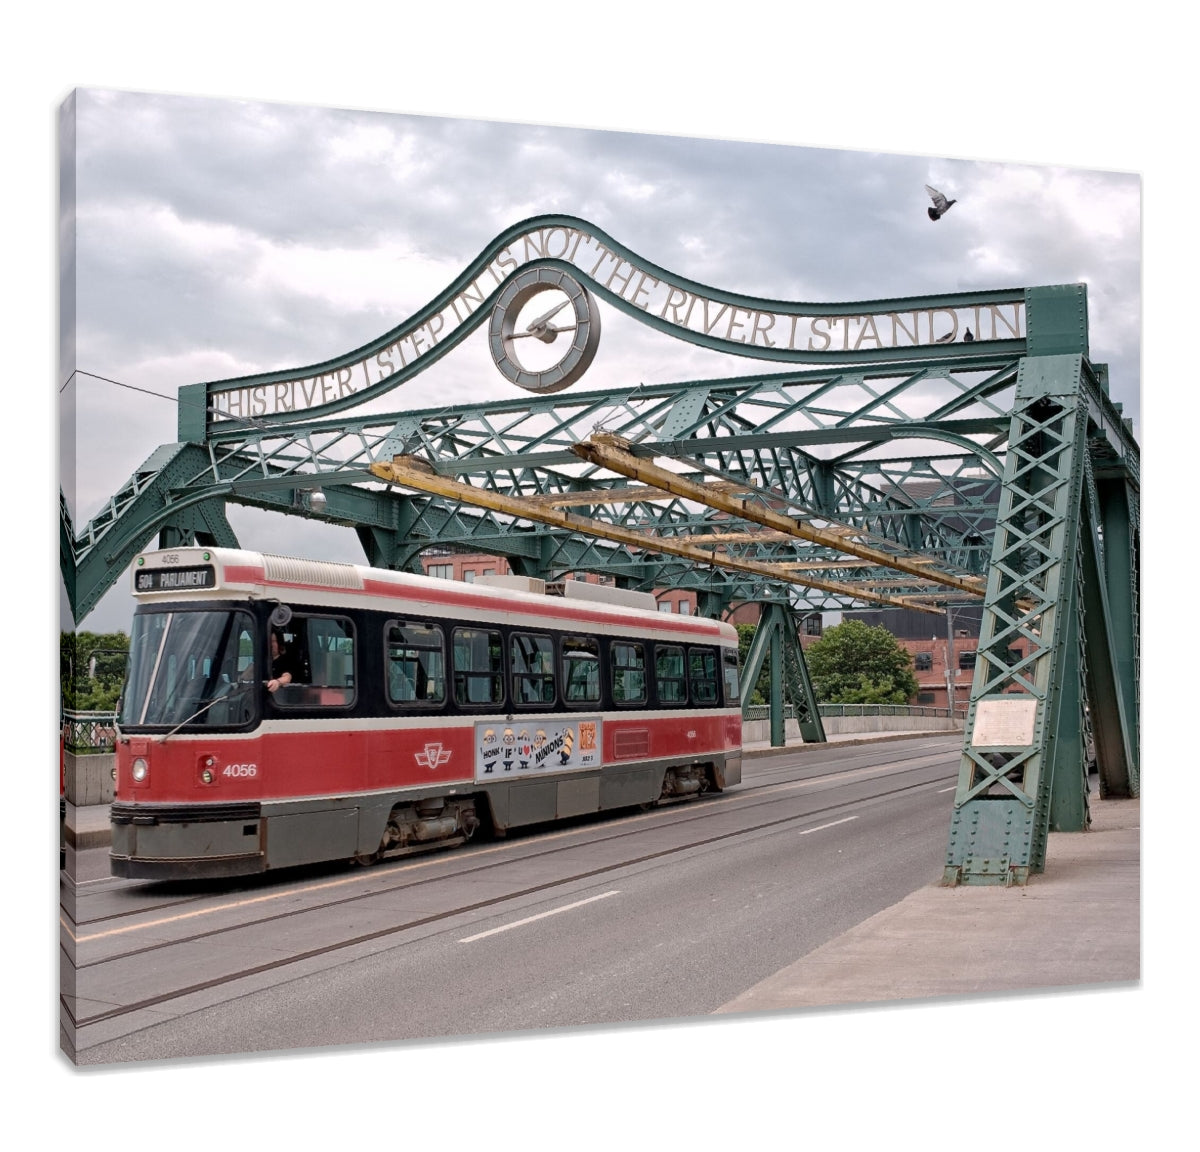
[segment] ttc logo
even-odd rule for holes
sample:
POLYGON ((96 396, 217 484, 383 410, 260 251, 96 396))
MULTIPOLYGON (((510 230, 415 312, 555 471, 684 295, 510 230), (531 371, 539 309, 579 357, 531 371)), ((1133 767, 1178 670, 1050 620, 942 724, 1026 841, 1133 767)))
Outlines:
POLYGON ((425 744, 423 751, 414 754, 417 765, 434 771, 450 760, 452 754, 450 750, 445 750, 441 742, 425 744))

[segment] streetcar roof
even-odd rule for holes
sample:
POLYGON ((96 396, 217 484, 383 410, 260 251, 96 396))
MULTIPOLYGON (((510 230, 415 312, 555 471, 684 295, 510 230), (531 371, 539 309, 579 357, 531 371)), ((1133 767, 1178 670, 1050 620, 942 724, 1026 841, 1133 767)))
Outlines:
POLYGON ((593 626, 616 629, 631 625, 659 636, 737 644, 736 630, 731 624, 697 616, 684 616, 586 596, 587 586, 569 589, 568 596, 522 589, 510 583, 502 585, 458 581, 349 563, 317 561, 228 548, 191 546, 140 552, 131 565, 132 593, 141 601, 210 601, 216 599, 276 600, 289 597, 314 606, 384 609, 387 601, 405 600, 396 610, 439 616, 464 615, 493 620, 506 616, 536 618, 546 626, 593 626))

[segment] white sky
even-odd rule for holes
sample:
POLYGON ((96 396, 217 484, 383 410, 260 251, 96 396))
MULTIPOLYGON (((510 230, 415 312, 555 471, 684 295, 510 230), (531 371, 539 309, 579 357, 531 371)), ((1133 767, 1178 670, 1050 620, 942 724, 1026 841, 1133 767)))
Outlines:
MULTIPOLYGON (((142 118, 117 136, 96 124, 87 252, 81 252, 80 367, 154 390, 344 351, 400 322, 505 226, 526 215, 560 209, 589 219, 652 261, 712 286, 770 296, 829 299, 1085 279, 1089 283, 1093 356, 1112 364, 1113 393, 1137 419, 1153 502, 1145 501, 1143 653, 1148 678, 1161 676, 1164 596, 1155 596, 1153 552, 1187 446, 1191 400, 1176 361, 1189 326, 1177 269, 1192 271, 1190 149, 1176 115, 1194 101, 1189 45, 1154 19, 1025 3, 939 12, 870 4, 816 14, 779 7, 689 13, 614 3, 585 17, 499 9, 384 13, 375 5, 265 12, 220 1, 167 21, 160 5, 57 6, 12 26, 4 83, 7 251, 16 257, 2 286, 8 344, 19 360, 9 386, 18 423, 19 530, 46 563, 44 610, 26 613, 28 569, 9 561, 24 648, 46 660, 9 659, 5 695, 23 715, 31 678, 45 685, 44 731, 53 729, 57 605, 55 108, 73 87, 241 98, 292 105, 269 131, 245 109, 218 122, 178 121, 169 133, 142 118), (1140 395, 1137 185, 1121 172, 1145 178, 1145 397, 1140 395), (395 118, 342 117, 337 155, 324 106, 422 115, 407 140, 394 137, 395 118), (923 219, 926 180, 961 200, 937 226, 923 219), (524 130, 485 133, 428 116, 525 124, 524 130), (536 128, 546 123, 619 130, 620 137, 593 138, 536 128), (820 147, 821 152, 722 145, 725 140, 820 147), (29 498, 29 457, 43 502, 29 498)), ((1160 1038, 1191 1016, 1195 1001, 1180 913, 1188 898, 1163 881, 1186 874, 1179 820, 1152 820, 1144 851, 1146 961, 1141 989, 652 1028, 77 1075, 55 1055, 56 883, 13 870, 10 881, 41 929, 46 950, 9 989, 8 1081, 28 1122, 115 1148, 120 1101, 138 1098, 161 1125, 185 1114, 201 1120, 178 1144, 195 1148, 219 1130, 266 1136, 261 1099, 327 1098, 389 1093, 398 1080, 416 1097, 435 1098, 446 1081, 468 1084, 487 1116, 512 1112, 514 1079, 539 1089, 531 1099, 586 1148, 614 1138, 603 1117, 582 1130, 570 1104, 620 1066, 627 1081, 655 1088, 606 1110, 644 1133, 742 1141, 748 1133, 794 1131, 854 1140, 916 1129, 945 1144, 980 1103, 971 1076, 1022 1086, 1015 1124, 1047 1140, 1103 1131, 1111 1141, 1153 1138, 1184 1098, 1180 1063, 1160 1038), (698 1062, 714 1074, 708 1088, 679 1107, 661 1104, 665 1073, 698 1062), (1100 1103, 1115 1068, 1122 1101, 1100 1103)), ((156 445, 174 437, 173 404, 96 391, 103 448, 79 479, 80 523, 156 445)), ((1147 812, 1195 758, 1166 692, 1143 691, 1147 812)), ((12 764, 20 850, 47 860, 52 830, 38 821, 50 743, 17 726, 12 764)), ((334 1106, 306 1117, 307 1135, 333 1141, 348 1113, 334 1106)), ((971 1140, 993 1148, 1012 1131, 986 1125, 971 1140)))

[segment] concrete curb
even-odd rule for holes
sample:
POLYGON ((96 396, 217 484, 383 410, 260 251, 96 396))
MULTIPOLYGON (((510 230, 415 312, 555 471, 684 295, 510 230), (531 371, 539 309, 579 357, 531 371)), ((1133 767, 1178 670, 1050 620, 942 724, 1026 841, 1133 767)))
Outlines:
POLYGON ((76 830, 68 825, 65 834, 65 842, 76 851, 82 851, 97 848, 109 847, 111 843, 111 830, 107 828, 100 830, 76 830))

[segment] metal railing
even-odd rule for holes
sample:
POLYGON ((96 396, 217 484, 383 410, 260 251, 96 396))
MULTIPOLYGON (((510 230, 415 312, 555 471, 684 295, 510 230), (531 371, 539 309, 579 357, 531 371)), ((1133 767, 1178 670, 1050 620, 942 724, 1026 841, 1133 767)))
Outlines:
POLYGON ((77 755, 97 754, 111 752, 115 744, 115 729, 116 713, 109 711, 64 711, 62 715, 64 742, 65 749, 77 755))
MULTIPOLYGON (((848 704, 819 704, 819 710, 822 717, 904 716, 950 718, 952 713, 950 708, 921 705, 848 704)), ((955 708, 952 715, 958 718, 964 717, 966 710, 955 708)))
MULTIPOLYGON (((950 708, 914 705, 854 704, 820 704, 818 708, 822 718, 856 718, 874 716, 885 717, 898 716, 950 718, 952 714, 950 708)), ((743 708, 743 721, 766 720, 770 718, 769 705, 750 705, 743 708)), ((785 719, 796 719, 795 706, 785 704, 784 713, 785 719)), ((954 708, 953 713, 954 718, 963 719, 967 709, 954 708)))

